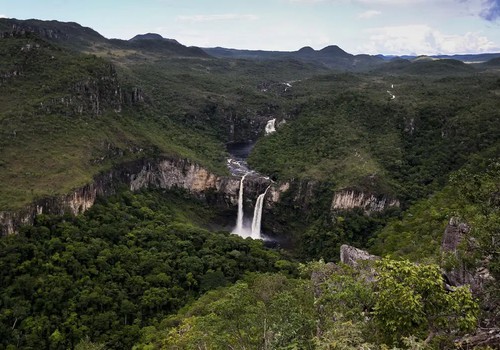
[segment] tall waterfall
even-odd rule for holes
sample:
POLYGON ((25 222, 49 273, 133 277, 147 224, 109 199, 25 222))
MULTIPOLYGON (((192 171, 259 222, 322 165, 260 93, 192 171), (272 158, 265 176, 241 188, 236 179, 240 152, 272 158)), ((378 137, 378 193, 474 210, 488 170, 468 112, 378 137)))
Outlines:
POLYGON ((247 173, 241 178, 240 183, 238 202, 238 208, 237 221, 236 226, 232 233, 245 237, 247 236, 247 233, 244 231, 243 224, 244 211, 243 210, 243 196, 244 184, 244 180, 248 173, 247 173))
POLYGON ((254 239, 261 239, 261 224, 263 205, 265 196, 270 186, 268 186, 265 191, 265 192, 259 195, 256 201, 255 207, 254 210, 254 214, 252 224, 251 237, 254 239))
POLYGON ((276 131, 275 126, 276 119, 272 119, 268 121, 265 127, 265 134, 268 135, 276 131))

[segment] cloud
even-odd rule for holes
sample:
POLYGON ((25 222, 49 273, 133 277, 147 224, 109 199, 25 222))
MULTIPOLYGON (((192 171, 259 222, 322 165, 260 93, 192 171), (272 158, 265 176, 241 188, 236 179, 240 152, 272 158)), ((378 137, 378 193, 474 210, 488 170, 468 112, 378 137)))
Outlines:
POLYGON ((247 20, 245 21, 254 20, 258 20, 259 18, 258 16, 251 14, 234 14, 228 13, 230 14, 223 14, 201 15, 191 15, 185 16, 181 15, 177 16, 177 21, 190 22, 205 22, 226 21, 236 21, 247 20))
POLYGON ((373 10, 370 10, 363 12, 358 15, 358 19, 369 19, 377 16, 381 14, 382 13, 381 11, 373 10))
POLYGON ((6 15, 2 14, 0 14, 0 18, 8 18, 6 15))
POLYGON ((369 44, 363 46, 360 50, 374 54, 377 53, 402 55, 407 54, 425 54, 429 55, 434 54, 479 53, 484 52, 489 52, 499 50, 499 46, 478 32, 468 32, 462 35, 458 35, 446 34, 427 25, 408 25, 406 26, 391 26, 368 29, 367 31, 369 44))
POLYGON ((453 1, 458 1, 460 2, 468 0, 288 0, 289 2, 298 3, 312 4, 321 3, 339 3, 371 5, 379 5, 402 6, 420 4, 428 4, 445 3, 449 3, 453 1))
POLYGON ((480 14, 481 17, 486 20, 490 21, 494 21, 500 18, 500 0, 487 0, 485 3, 484 7, 480 14))

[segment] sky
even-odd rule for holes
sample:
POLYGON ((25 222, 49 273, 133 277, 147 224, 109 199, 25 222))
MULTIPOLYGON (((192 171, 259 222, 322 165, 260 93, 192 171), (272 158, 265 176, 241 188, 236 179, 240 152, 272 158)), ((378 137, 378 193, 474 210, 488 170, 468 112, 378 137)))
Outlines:
POLYGON ((293 51, 309 45, 317 50, 329 45, 337 45, 349 53, 384 54, 388 55, 455 54, 491 52, 500 52, 500 0, 133 0, 0 0, 0 17, 23 19, 34 18, 48 20, 71 21, 92 28, 108 38, 128 39, 136 35, 151 32, 174 39, 189 46, 293 51))

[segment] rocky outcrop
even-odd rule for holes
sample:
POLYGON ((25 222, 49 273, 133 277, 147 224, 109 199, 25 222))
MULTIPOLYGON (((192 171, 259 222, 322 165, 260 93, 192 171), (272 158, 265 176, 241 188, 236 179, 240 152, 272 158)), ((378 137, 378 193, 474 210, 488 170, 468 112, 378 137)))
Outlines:
POLYGON ((357 267, 360 261, 365 261, 370 260, 372 261, 380 259, 380 257, 370 254, 366 251, 344 244, 340 248, 340 261, 343 263, 353 267, 357 267))
POLYGON ((465 237, 465 235, 469 232, 470 228, 466 223, 462 222, 456 217, 452 217, 449 221, 444 233, 442 241, 441 248, 442 252, 447 253, 451 253, 456 254, 460 243, 462 242, 465 237))
POLYGON ((235 178, 218 176, 210 172, 205 168, 195 163, 185 160, 177 161, 167 160, 163 160, 159 162, 146 162, 139 171, 129 175, 128 180, 129 187, 131 191, 136 191, 145 188, 161 188, 166 189, 177 188, 181 188, 186 190, 198 198, 205 198, 213 202, 214 198, 209 198, 210 194, 216 194, 221 198, 215 199, 219 204, 236 205, 239 186, 239 179, 235 178))
POLYGON ((373 212, 381 212, 390 207, 400 207, 400 202, 396 199, 392 199, 384 195, 380 196, 377 196, 353 190, 343 190, 335 193, 332 201, 331 208, 332 211, 341 210, 351 210, 357 208, 362 208, 367 215, 373 212))
MULTIPOLYGON (((75 190, 68 195, 56 196, 39 200, 28 206, 18 211, 6 211, 0 212, 0 235, 14 234, 20 226, 33 224, 36 216, 40 214, 53 214, 57 215, 68 214, 76 215, 84 212, 91 207, 99 196, 106 196, 117 192, 118 188, 124 184, 134 191, 146 188, 159 188, 166 189, 179 188, 184 189, 196 197, 218 205, 233 206, 237 205, 237 197, 240 179, 215 175, 205 168, 186 159, 179 159, 165 158, 157 160, 144 160, 127 163, 106 173, 96 176, 92 182, 75 190)), ((255 192, 265 189, 265 184, 255 180, 255 192)), ((252 186, 249 186, 249 191, 252 191, 252 186)))
POLYGON ((290 183, 288 182, 283 182, 285 183, 281 183, 277 186, 270 187, 269 194, 266 198, 266 204, 269 208, 273 203, 277 203, 280 199, 282 194, 290 189, 290 183))
POLYGON ((0 235, 7 235, 15 233, 20 226, 33 224, 35 219, 36 215, 45 214, 58 215, 69 214, 76 215, 82 213, 91 207, 95 202, 98 196, 102 195, 114 193, 114 188, 111 187, 111 183, 112 175, 110 174, 109 179, 105 176, 99 176, 91 183, 75 190, 71 193, 67 195, 50 197, 39 200, 20 210, 16 211, 6 211, 0 212, 0 235))
POLYGON ((488 349, 496 349, 500 348, 500 328, 493 328, 491 329, 478 329, 474 335, 468 335, 462 338, 455 342, 456 347, 459 349, 473 349, 477 348, 488 349))
POLYGON ((485 284, 493 278, 484 263, 477 267, 468 266, 463 255, 470 254, 474 248, 474 243, 473 239, 467 240, 467 236, 470 230, 470 226, 456 217, 452 217, 449 221, 444 233, 441 246, 441 251, 445 266, 449 265, 445 262, 452 260, 452 267, 445 270, 445 277, 449 285, 456 286, 469 285, 474 294, 480 294, 484 288, 485 284))
POLYGON ((128 89, 123 89, 120 83, 114 66, 109 63, 104 66, 100 66, 100 71, 99 76, 90 76, 80 81, 73 83, 66 96, 44 100, 38 107, 40 111, 48 114, 59 113, 69 115, 86 115, 97 116, 101 115, 108 110, 113 110, 120 113, 124 106, 139 105, 148 102, 147 98, 141 89, 137 87, 133 87, 128 89))

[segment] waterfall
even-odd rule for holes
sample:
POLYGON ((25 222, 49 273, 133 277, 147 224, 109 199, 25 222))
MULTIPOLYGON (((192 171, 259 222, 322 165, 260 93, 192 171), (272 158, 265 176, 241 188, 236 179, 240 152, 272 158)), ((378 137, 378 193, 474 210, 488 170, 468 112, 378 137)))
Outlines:
POLYGON ((264 198, 270 186, 268 186, 264 192, 264 193, 260 194, 257 199, 256 202, 254 210, 254 214, 252 224, 251 237, 254 239, 260 239, 261 237, 261 223, 264 198))
POLYGON ((244 174, 240 181, 239 195, 238 200, 238 208, 237 221, 236 226, 232 233, 245 237, 248 235, 245 231, 244 233, 243 224, 243 218, 244 214, 243 209, 243 196, 244 184, 244 180, 248 173, 247 173, 245 174, 244 174))
POLYGON ((268 135, 276 131, 275 126, 276 119, 272 119, 268 121, 265 127, 265 134, 268 135))

